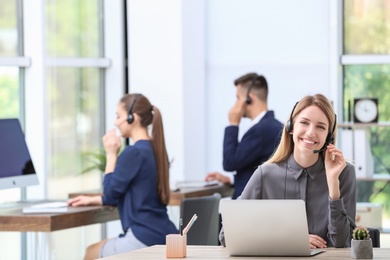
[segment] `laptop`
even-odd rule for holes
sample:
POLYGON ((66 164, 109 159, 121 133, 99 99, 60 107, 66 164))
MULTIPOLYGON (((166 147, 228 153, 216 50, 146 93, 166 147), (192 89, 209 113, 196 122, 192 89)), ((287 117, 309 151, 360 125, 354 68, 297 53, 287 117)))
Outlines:
POLYGON ((305 204, 303 200, 220 200, 220 207, 227 251, 232 256, 311 256, 319 253, 325 251, 324 249, 310 249, 305 204))

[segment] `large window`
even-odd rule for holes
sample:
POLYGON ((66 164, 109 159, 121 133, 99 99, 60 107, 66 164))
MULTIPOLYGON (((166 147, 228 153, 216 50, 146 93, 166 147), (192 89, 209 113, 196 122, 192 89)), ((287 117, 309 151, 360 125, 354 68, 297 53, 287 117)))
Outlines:
POLYGON ((87 168, 87 158, 83 157, 84 153, 98 150, 101 143, 103 110, 103 72, 100 67, 98 58, 103 56, 102 41, 102 22, 101 15, 102 3, 98 0, 79 1, 75 0, 52 0, 47 3, 46 41, 48 62, 49 66, 46 71, 48 131, 47 141, 50 157, 49 161, 48 192, 49 197, 66 197, 70 192, 88 189, 96 189, 100 187, 101 176, 98 171, 82 175, 83 168, 87 168))
MULTIPOLYGON (((360 97, 378 98, 379 106, 379 123, 388 123, 390 120, 390 111, 388 107, 390 100, 390 60, 388 55, 390 54, 390 0, 372 0, 368 1, 354 0, 344 0, 344 30, 343 55, 342 59, 344 79, 343 97, 345 111, 348 107, 348 102, 360 97)), ((385 176, 390 175, 390 127, 382 126, 367 127, 373 162, 373 172, 385 176)), ((383 227, 390 228, 390 186, 388 181, 381 181, 369 182, 363 181, 358 183, 358 201, 367 202, 374 202, 382 204, 384 208, 384 216, 383 227)))
MULTIPOLYGON (((91 165, 90 158, 83 154, 101 151, 101 138, 105 129, 106 119, 105 102, 112 107, 123 93, 124 87, 124 62, 123 21, 124 4, 120 1, 100 0, 0 0, 0 118, 18 117, 25 131, 30 151, 34 159, 39 177, 39 185, 24 189, 16 189, 0 190, 0 203, 17 201, 21 199, 67 199, 69 193, 101 188, 102 173, 96 169, 86 172, 82 172, 91 165), (103 34, 104 26, 116 29, 103 34), (110 81, 110 91, 105 90, 105 81, 110 81), (107 72, 112 63, 119 65, 107 72)), ((42 250, 50 254, 50 259, 81 259, 87 246, 106 237, 104 226, 97 224, 84 227, 70 229, 44 234, 44 239, 33 232, 23 235, 19 232, 0 232, 0 258, 11 259, 35 259, 42 250)), ((107 115, 112 119, 116 115, 111 112, 107 115)))
POLYGON ((48 108, 49 126, 47 139, 50 158, 49 164, 48 189, 49 196, 57 198, 59 197, 66 198, 69 193, 77 191, 98 189, 101 185, 101 172, 94 171, 82 174, 83 170, 88 167, 88 157, 83 155, 89 152, 97 151, 101 143, 101 113, 103 105, 101 95, 102 95, 100 77, 101 70, 97 68, 90 68, 65 67, 61 68, 50 68, 47 70, 48 108))
MULTIPOLYGON (((49 157, 47 163, 47 193, 49 198, 58 199, 56 198, 66 199, 69 193, 86 190, 95 190, 101 187, 101 173, 97 170, 82 174, 83 170, 88 167, 88 158, 84 156, 85 153, 97 151, 101 145, 101 138, 103 131, 104 119, 103 87, 104 59, 99 59, 104 56, 103 49, 103 37, 101 13, 102 9, 102 1, 98 0, 49 0, 46 6, 46 55, 47 59, 46 78, 47 137, 46 143, 49 157)), ((80 259, 83 255, 86 245, 100 241, 100 225, 92 225, 92 226, 60 231, 51 234, 52 251, 58 259, 65 254, 68 259, 80 259), (60 244, 64 241, 74 241, 71 252, 60 244)))

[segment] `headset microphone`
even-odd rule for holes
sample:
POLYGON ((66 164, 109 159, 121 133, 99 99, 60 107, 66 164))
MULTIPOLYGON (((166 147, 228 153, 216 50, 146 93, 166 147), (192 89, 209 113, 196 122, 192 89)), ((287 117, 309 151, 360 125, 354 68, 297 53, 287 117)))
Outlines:
POLYGON ((326 150, 326 147, 323 148, 319 150, 313 150, 313 153, 318 153, 323 151, 326 150))
POLYGON ((124 120, 119 124, 116 126, 118 127, 123 124, 123 123, 127 121, 127 119, 124 120))
POLYGON ((335 122, 333 126, 332 132, 328 134, 328 135, 325 142, 324 147, 318 150, 313 150, 313 153, 318 153, 326 150, 327 149, 327 145, 329 144, 333 144, 334 142, 334 133, 337 121, 337 116, 335 113, 335 122))

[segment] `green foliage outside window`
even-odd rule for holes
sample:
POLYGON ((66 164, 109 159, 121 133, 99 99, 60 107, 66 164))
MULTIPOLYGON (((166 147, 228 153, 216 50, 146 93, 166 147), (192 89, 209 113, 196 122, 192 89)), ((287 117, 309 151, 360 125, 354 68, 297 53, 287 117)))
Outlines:
POLYGON ((0 67, 0 118, 15 118, 19 117, 19 95, 18 76, 17 69, 8 69, 0 67))
POLYGON ((390 0, 377 0, 361 1, 345 0, 344 3, 344 54, 390 54, 390 0))
MULTIPOLYGON (((344 54, 361 55, 371 55, 390 54, 390 0, 384 0, 356 1, 351 0, 344 0, 344 54)), ((374 97, 378 98, 379 106, 379 122, 390 122, 390 110, 388 106, 390 99, 390 64, 366 65, 361 65, 357 64, 344 66, 344 86, 343 91, 344 111, 347 111, 348 105, 348 101, 361 97, 374 97)), ((374 173, 390 174, 390 127, 370 127, 370 140, 374 163, 374 173)), ((383 204, 388 215, 390 215, 390 183, 385 181, 377 181, 373 182, 358 182, 358 201, 366 201, 375 202, 383 204)))
POLYGON ((46 5, 47 19, 46 27, 47 47, 48 51, 47 52, 50 57, 97 57, 102 56, 101 49, 101 39, 102 35, 99 33, 101 24, 100 23, 101 16, 100 1, 98 0, 85 0, 81 1, 77 0, 57 0, 55 1, 48 1, 46 5))
MULTIPOLYGON (((390 121, 390 110, 388 107, 390 100, 390 65, 350 65, 344 67, 344 108, 347 109, 349 101, 359 97, 374 97, 378 98, 379 115, 379 122, 386 122, 390 121)), ((390 128, 386 127, 370 127, 370 140, 374 164, 374 173, 385 174, 390 174, 390 128)), ((390 187, 384 182, 379 181, 375 182, 364 182, 358 183, 358 201, 373 201, 382 203, 390 212, 390 187)))
POLYGON ((17 51, 18 41, 17 15, 17 1, 0 0, 0 56, 17 56, 18 50, 17 51))

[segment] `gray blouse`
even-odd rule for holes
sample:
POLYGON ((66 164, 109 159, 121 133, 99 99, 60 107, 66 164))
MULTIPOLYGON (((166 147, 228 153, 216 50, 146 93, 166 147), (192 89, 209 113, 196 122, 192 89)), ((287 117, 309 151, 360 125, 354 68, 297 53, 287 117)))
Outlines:
MULTIPOLYGON (((355 226, 356 202, 356 178, 354 166, 348 163, 342 172, 339 177, 341 197, 339 200, 330 200, 329 195, 324 163, 321 158, 312 166, 306 169, 301 168, 295 161, 292 154, 288 160, 280 163, 267 164, 259 166, 252 176, 238 199, 300 199, 305 200, 309 234, 315 234, 326 240, 328 247, 349 247, 350 245, 352 231, 355 226)), ((221 243, 225 246, 223 228, 220 234, 221 243)))

